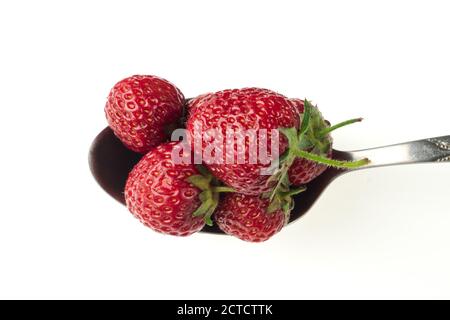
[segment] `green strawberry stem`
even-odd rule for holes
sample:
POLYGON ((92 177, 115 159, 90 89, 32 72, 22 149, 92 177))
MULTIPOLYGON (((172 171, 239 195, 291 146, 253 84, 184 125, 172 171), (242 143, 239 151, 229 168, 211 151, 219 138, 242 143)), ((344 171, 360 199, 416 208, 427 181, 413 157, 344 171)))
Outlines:
POLYGON ((264 196, 270 198, 269 212, 273 212, 281 208, 287 214, 291 210, 293 205, 292 196, 307 190, 303 187, 291 190, 288 173, 289 169, 297 158, 302 158, 331 167, 346 169, 355 169, 368 164, 369 160, 367 158, 355 161, 347 161, 331 159, 326 156, 330 147, 329 140, 327 136, 330 132, 353 123, 362 121, 362 118, 358 118, 352 119, 342 122, 330 127, 323 119, 318 110, 306 99, 304 99, 304 112, 300 116, 301 123, 299 130, 294 127, 290 128, 279 128, 279 131, 285 135, 288 140, 289 145, 288 150, 279 158, 281 167, 267 182, 276 182, 275 186, 269 194, 264 196))
POLYGON ((197 209, 198 210, 194 211, 193 216, 197 217, 198 216, 204 215, 210 208, 213 204, 213 203, 212 199, 208 199, 200 205, 197 209))
POLYGON ((212 191, 217 193, 230 192, 235 192, 235 190, 233 188, 224 186, 218 186, 216 187, 212 187, 212 191))
MULTIPOLYGON (((369 164, 369 159, 365 159, 354 161, 344 161, 331 159, 326 157, 305 151, 300 148, 301 143, 300 139, 302 139, 304 134, 308 128, 301 126, 300 133, 294 127, 290 128, 280 128, 279 131, 285 135, 289 143, 289 148, 287 152, 287 156, 283 154, 284 161, 292 165, 292 158, 303 158, 318 163, 337 168, 350 169, 354 169, 369 164)), ((305 99, 305 111, 303 120, 309 123, 311 114, 310 110, 312 105, 305 99)), ((356 122, 362 118, 358 118, 343 122, 337 125, 341 127, 348 124, 356 122)))
POLYGON ((287 219, 294 204, 292 198, 293 195, 297 194, 306 190, 306 188, 302 187, 294 189, 290 189, 290 184, 288 175, 288 171, 294 161, 296 157, 291 154, 290 152, 284 153, 285 159, 282 163, 281 168, 268 180, 276 180, 276 185, 269 194, 263 195, 269 198, 270 203, 268 209, 267 208, 268 213, 272 213, 280 209, 284 212, 287 219))
POLYGON ((210 185, 212 178, 212 177, 199 174, 200 175, 194 175, 189 177, 187 180, 192 184, 201 190, 205 191, 210 189, 210 185))
POLYGON ((288 171, 290 167, 293 163, 295 159, 295 158, 291 156, 289 152, 288 153, 287 151, 285 160, 284 160, 280 169, 275 177, 277 178, 277 182, 269 198, 271 202, 272 202, 278 191, 279 193, 281 189, 288 189, 289 187, 288 171))
POLYGON ((200 174, 191 176, 187 178, 187 181, 202 191, 199 195, 199 198, 202 204, 194 211, 193 216, 197 217, 202 215, 204 220, 207 225, 212 226, 213 223, 211 218, 213 214, 219 203, 219 194, 223 192, 235 192, 234 189, 226 186, 218 185, 219 183, 212 175, 204 166, 198 165, 197 168, 200 174))
POLYGON ((299 139, 300 138, 306 133, 308 129, 310 124, 309 124, 311 117, 312 109, 313 107, 309 101, 305 98, 304 101, 304 110, 303 117, 301 114, 300 117, 301 123, 298 135, 299 139))
POLYGON ((311 153, 298 149, 294 149, 289 151, 296 156, 322 164, 333 167, 337 168, 354 169, 364 166, 370 163, 369 159, 365 158, 360 160, 354 161, 349 161, 337 160, 324 157, 311 153))
POLYGON ((280 192, 280 194, 284 197, 290 197, 298 194, 302 192, 306 191, 306 187, 300 187, 298 188, 292 189, 287 192, 280 192))
POLYGON ((358 122, 360 122, 364 119, 362 118, 357 118, 353 119, 347 120, 332 126, 325 129, 321 131, 318 135, 321 137, 322 137, 339 128, 352 124, 358 122))

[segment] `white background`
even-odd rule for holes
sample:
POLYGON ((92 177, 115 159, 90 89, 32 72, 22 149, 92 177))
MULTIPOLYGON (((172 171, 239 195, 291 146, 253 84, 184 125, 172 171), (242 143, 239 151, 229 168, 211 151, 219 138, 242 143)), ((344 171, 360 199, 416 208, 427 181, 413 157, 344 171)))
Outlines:
POLYGON ((90 175, 87 158, 90 142, 106 124, 103 111, 106 96, 115 82, 131 74, 155 74, 171 80, 189 97, 209 91, 246 86, 267 87, 292 97, 307 97, 317 103, 327 118, 333 122, 363 115, 365 122, 341 130, 334 135, 336 149, 349 150, 450 134, 450 42, 450 7, 446 1, 229 1, 2 1, 0 5, 0 135, 1 139, 0 214, 0 298, 396 298, 450 298, 450 249, 449 164, 418 165, 362 171, 339 178, 306 216, 266 243, 250 244, 229 237, 198 234, 188 238, 175 238, 158 234, 142 226, 122 207, 101 190, 90 175))

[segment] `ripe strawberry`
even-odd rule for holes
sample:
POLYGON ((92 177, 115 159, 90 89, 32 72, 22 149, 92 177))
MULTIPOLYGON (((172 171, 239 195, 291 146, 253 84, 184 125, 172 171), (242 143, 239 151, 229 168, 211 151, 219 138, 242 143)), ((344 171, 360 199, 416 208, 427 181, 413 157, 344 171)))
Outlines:
POLYGON ((109 125, 119 139, 130 149, 136 152, 142 153, 146 153, 154 147, 167 140, 169 132, 167 132, 168 128, 176 124, 178 120, 182 117, 184 99, 183 95, 179 89, 169 82, 156 76, 148 76, 136 75, 120 81, 113 87, 109 95, 105 108, 105 112, 109 125))
POLYGON ((217 224, 222 231, 229 235, 232 235, 246 241, 255 242, 261 242, 267 240, 282 229, 289 219, 283 210, 279 209, 269 213, 268 211, 270 200, 255 196, 233 193, 225 196, 221 202, 214 216, 217 224))
MULTIPOLYGON (((204 96, 193 102, 187 124, 187 128, 191 138, 198 139, 198 133, 204 133, 216 129, 226 138, 227 128, 234 130, 235 134, 243 136, 245 130, 252 129, 258 132, 262 129, 268 129, 267 150, 268 158, 273 157, 271 146, 271 129, 277 129, 281 127, 291 127, 298 128, 299 122, 299 116, 292 103, 285 97, 268 89, 250 88, 227 90, 204 96)), ((211 173, 227 185, 244 194, 257 195, 270 190, 273 185, 268 183, 269 175, 261 175, 261 170, 269 167, 271 163, 263 163, 259 157, 257 163, 253 163, 250 159, 250 141, 247 137, 244 144, 239 146, 237 142, 232 147, 224 143, 216 147, 215 155, 220 161, 205 161, 205 164, 211 173), (244 164, 237 163, 237 153, 242 151, 243 147, 245 151, 244 164), (232 155, 235 163, 227 163, 227 153, 232 155)), ((278 134, 275 138, 279 139, 279 154, 284 153, 288 146, 288 140, 283 136, 278 134)), ((202 150, 194 149, 197 154, 211 144, 200 137, 202 144, 202 150)))
POLYGON ((304 112, 305 107, 304 105, 304 101, 300 99, 295 98, 291 98, 293 99, 290 99, 291 103, 292 103, 299 114, 302 115, 304 112))
MULTIPOLYGON (((299 186, 308 183, 323 173, 327 168, 327 166, 304 158, 296 158, 289 170, 289 180, 292 185, 299 186)), ((306 148, 305 151, 325 157, 331 158, 332 154, 332 141, 331 136, 328 134, 321 139, 320 144, 313 145, 315 142, 311 142, 311 146, 306 148)), ((310 122, 310 126, 304 138, 313 141, 314 139, 313 135, 319 131, 328 127, 328 123, 323 118, 321 114, 317 109, 317 107, 313 107, 317 110, 314 120, 310 122)), ((299 114, 304 114, 304 101, 299 99, 291 99, 299 114)))
MULTIPOLYGON (((310 182, 314 179, 321 175, 328 167, 325 165, 302 158, 297 158, 293 164, 290 168, 288 172, 290 183, 295 186, 298 186, 306 184, 310 182)), ((326 156, 331 159, 332 155, 331 150, 326 156)))
POLYGON ((287 194, 293 195, 304 190, 303 188, 291 189, 292 185, 301 185, 310 181, 322 173, 325 169, 323 165, 339 168, 357 168, 365 165, 369 162, 368 158, 354 161, 346 161, 336 160, 331 158, 331 147, 332 141, 329 135, 331 131, 346 125, 363 120, 360 118, 345 121, 330 127, 329 123, 324 120, 317 107, 313 107, 310 102, 305 99, 303 103, 299 100, 291 101, 301 117, 300 128, 279 128, 279 131, 289 140, 289 147, 280 159, 280 168, 269 178, 269 182, 274 182, 276 183, 271 191, 263 196, 268 194, 271 201, 270 206, 272 208, 285 207, 284 200, 287 194))
POLYGON ((331 126, 328 121, 324 120, 320 112, 317 107, 312 106, 310 102, 306 100, 293 99, 291 100, 301 117, 301 128, 297 132, 292 128, 281 128, 280 131, 289 139, 289 149, 282 163, 282 169, 279 175, 284 176, 285 172, 288 171, 288 184, 297 186, 305 184, 309 182, 324 172, 327 166, 332 166, 338 168, 357 168, 365 165, 370 162, 367 158, 355 161, 339 161, 331 159, 332 155, 332 141, 330 133, 335 130, 342 127, 362 120, 362 118, 351 119, 331 126))
POLYGON ((125 192, 126 203, 129 210, 145 225, 157 231, 168 234, 183 236, 189 235, 202 229, 205 223, 202 217, 193 217, 192 213, 200 206, 201 202, 198 197, 201 191, 185 179, 199 173, 193 164, 174 164, 170 157, 176 142, 170 143, 162 144, 155 148, 144 156, 131 172, 126 183, 125 192))
POLYGON ((147 153, 133 169, 128 178, 125 189, 125 197, 127 206, 131 213, 145 225, 156 231, 171 235, 186 236, 201 230, 206 223, 210 224, 210 218, 218 203, 218 192, 232 191, 226 188, 213 186, 214 180, 211 175, 192 164, 191 154, 181 153, 179 149, 174 149, 182 146, 180 142, 168 142, 160 145, 147 153), (181 163, 175 162, 171 157, 174 152, 185 160, 181 163))
POLYGON ((189 100, 187 104, 187 108, 188 114, 189 114, 193 113, 196 108, 200 106, 209 98, 214 94, 212 93, 205 93, 207 94, 203 94, 189 100))

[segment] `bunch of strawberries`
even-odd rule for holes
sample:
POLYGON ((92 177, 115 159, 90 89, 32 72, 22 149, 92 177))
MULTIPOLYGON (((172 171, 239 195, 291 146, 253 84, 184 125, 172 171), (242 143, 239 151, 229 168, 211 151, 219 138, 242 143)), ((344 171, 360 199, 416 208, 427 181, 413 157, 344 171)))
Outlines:
POLYGON ((257 88, 236 89, 204 94, 192 99, 186 99, 175 85, 159 77, 137 75, 122 80, 113 87, 108 97, 105 110, 109 126, 126 147, 144 155, 129 175, 124 192, 127 206, 131 213, 145 225, 156 231, 171 235, 188 236, 200 230, 206 225, 216 223, 222 231, 246 241, 256 242, 265 241, 281 230, 289 222, 289 214, 293 207, 292 196, 302 192, 307 184, 325 171, 328 166, 343 168, 355 168, 367 164, 367 159, 351 162, 332 160, 332 140, 329 132, 362 119, 353 119, 331 126, 322 116, 318 109, 307 100, 291 99, 270 90, 257 88), (277 133, 266 138, 267 152, 272 162, 254 160, 252 156, 252 142, 262 143, 260 136, 244 135, 249 132, 258 132, 263 130, 277 133), (242 139, 237 143, 211 143, 217 135, 226 136, 231 128, 242 139), (178 128, 186 128, 182 141, 170 141, 172 132, 178 128), (206 150, 213 156, 196 164, 195 157, 202 159, 206 150), (233 161, 238 155, 242 155, 241 162, 233 161), (272 142, 276 142, 276 153, 272 142), (200 145, 195 149, 194 142, 200 145))

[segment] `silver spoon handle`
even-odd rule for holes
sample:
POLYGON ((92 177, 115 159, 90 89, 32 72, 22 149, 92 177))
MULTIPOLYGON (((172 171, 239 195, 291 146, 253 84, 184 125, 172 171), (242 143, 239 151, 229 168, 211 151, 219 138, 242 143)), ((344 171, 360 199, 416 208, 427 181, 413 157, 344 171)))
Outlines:
POLYGON ((450 162, 450 136, 443 136, 441 137, 431 138, 427 139, 403 143, 387 146, 355 151, 348 152, 350 158, 354 159, 369 158, 372 162, 368 165, 361 168, 365 168, 416 163, 445 162, 450 162))

